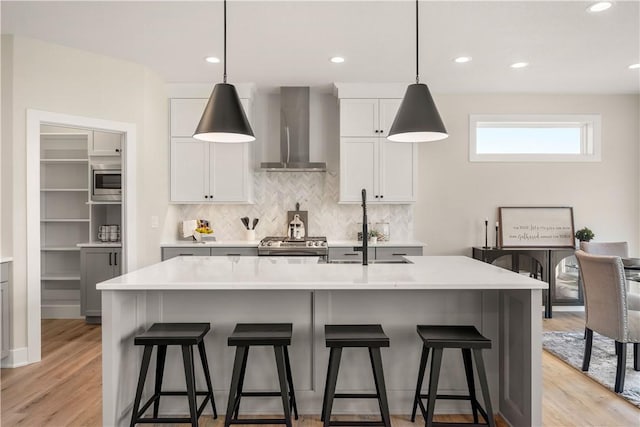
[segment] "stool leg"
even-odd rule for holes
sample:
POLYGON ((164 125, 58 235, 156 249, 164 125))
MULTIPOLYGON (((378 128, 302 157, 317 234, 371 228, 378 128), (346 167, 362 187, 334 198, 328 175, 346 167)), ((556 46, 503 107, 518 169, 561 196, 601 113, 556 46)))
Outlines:
POLYGON ((290 404, 293 410, 295 420, 299 419, 295 394, 291 368, 290 363, 289 355, 287 346, 284 346, 284 352, 285 364, 287 376, 289 387, 290 400, 290 404))
POLYGON ((136 424, 140 403, 148 369, 153 348, 150 344, 144 347, 142 363, 138 382, 136 394, 134 402, 132 416, 130 426, 132 427, 136 424))
POLYGON ((236 399, 237 399, 237 404, 235 404, 235 410, 233 415, 233 419, 238 419, 239 411, 239 406, 241 401, 245 376, 249 350, 251 347, 247 346, 242 360, 242 364, 236 399))
POLYGON ((440 371, 443 351, 443 348, 434 348, 432 351, 432 356, 430 373, 427 409, 427 418, 425 421, 425 427, 433 427, 433 419, 435 408, 435 404, 437 397, 437 391, 440 371))
POLYGON ((325 405, 323 417, 323 427, 329 427, 330 419, 336 386, 342 350, 342 348, 336 347, 331 347, 330 358, 329 364, 330 370, 327 377, 327 382, 325 395, 325 405))
POLYGON ((474 380, 473 367, 472 362, 471 353, 470 349, 466 348, 461 349, 462 352, 467 382, 469 393, 471 399, 471 403, 473 415, 474 423, 477 424, 478 422, 477 397, 476 397, 474 380))
POLYGON ((491 403, 488 384, 485 369, 482 353, 482 349, 473 349, 473 353, 476 363, 476 368, 480 384, 486 411, 488 418, 487 422, 490 427, 496 427, 495 419, 491 403))
POLYGON ((210 375, 210 371, 206 355, 206 351, 204 341, 202 341, 198 344, 198 348, 203 369, 209 395, 211 402, 213 413, 213 418, 217 420, 217 411, 214 398, 213 389, 212 383, 210 375))
POLYGON ((154 418, 158 418, 161 388, 163 379, 163 375, 166 357, 167 345, 158 345, 157 354, 156 368, 155 381, 155 394, 158 396, 154 402, 153 415, 154 418))
POLYGON ((229 427, 234 411, 241 371, 242 365, 242 361, 248 351, 248 346, 236 347, 235 358, 231 382, 229 391, 229 395, 226 414, 225 415, 225 427, 229 427))
POLYGON ((287 427, 292 427, 291 418, 291 414, 289 402, 288 389, 286 370, 284 356, 284 346, 274 346, 274 350, 279 381, 282 401, 284 412, 285 423, 287 427))
POLYGON ((415 395, 413 405, 411 418, 411 422, 415 422, 416 413, 418 404, 420 400, 420 394, 424 378, 424 375, 429 353, 429 348, 423 344, 422 354, 419 367, 418 376, 415 395))
POLYGON ((380 348, 376 347, 374 348, 369 348, 370 357, 373 365, 374 377, 378 391, 378 398, 381 411, 382 419, 386 427, 391 427, 390 415, 389 410, 386 391, 380 348))
POLYGON ((323 403, 320 420, 324 422, 324 417, 326 406, 327 397, 328 395, 327 390, 329 384, 329 380, 332 370, 332 366, 331 364, 333 359, 332 357, 334 350, 335 349, 331 348, 329 361, 327 371, 325 383, 325 387, 323 397, 323 403))
POLYGON ((182 345, 183 365, 184 363, 185 376, 188 400, 189 404, 190 416, 192 427, 198 427, 197 405, 196 401, 195 380, 193 358, 193 351, 191 345, 182 345))

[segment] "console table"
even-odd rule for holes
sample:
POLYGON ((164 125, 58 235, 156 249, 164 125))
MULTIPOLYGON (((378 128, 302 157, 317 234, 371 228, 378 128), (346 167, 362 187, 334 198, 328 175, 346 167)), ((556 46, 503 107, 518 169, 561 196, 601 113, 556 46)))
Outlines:
MULTIPOLYGON (((511 270, 518 273, 520 269, 520 256, 525 255, 536 261, 541 267, 540 279, 550 285, 546 291, 544 318, 552 318, 552 303, 556 288, 556 281, 555 266, 565 258, 574 254, 575 248, 538 247, 532 248, 508 248, 486 247, 472 247, 472 258, 488 263, 492 263, 499 258, 506 256, 510 259, 511 270)), ((578 303, 582 302, 582 293, 580 284, 578 281, 578 303)))

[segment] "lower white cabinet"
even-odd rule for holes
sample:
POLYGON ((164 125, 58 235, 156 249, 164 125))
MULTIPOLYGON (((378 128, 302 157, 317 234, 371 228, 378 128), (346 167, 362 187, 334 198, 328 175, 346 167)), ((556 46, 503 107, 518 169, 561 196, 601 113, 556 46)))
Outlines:
MULTIPOLYGON (((368 246, 368 261, 396 261, 400 262, 405 256, 423 256, 423 248, 419 246, 399 246, 395 247, 385 246, 384 247, 368 246)), ((351 261, 362 261, 362 251, 360 250, 362 242, 358 242, 358 246, 344 246, 330 247, 328 253, 328 262, 351 261)))
POLYGON ((192 138, 175 138, 171 138, 171 201, 183 203, 201 203, 205 202, 220 203, 250 203, 250 152, 249 143, 230 144, 198 141, 192 138))
POLYGON ((96 289, 96 284, 108 280, 121 274, 122 248, 102 248, 88 247, 86 248, 81 248, 81 315, 85 316, 87 322, 100 322, 101 314, 101 295, 100 291, 96 289))
POLYGON ((384 138, 373 137, 341 138, 340 149, 340 203, 361 202, 361 189, 367 189, 367 202, 372 203, 382 204, 395 203, 410 203, 416 201, 417 167, 417 144, 390 142, 384 138))
POLYGON ((9 311, 9 262, 0 264, 0 347, 0 358, 4 359, 9 353, 10 322, 9 311))

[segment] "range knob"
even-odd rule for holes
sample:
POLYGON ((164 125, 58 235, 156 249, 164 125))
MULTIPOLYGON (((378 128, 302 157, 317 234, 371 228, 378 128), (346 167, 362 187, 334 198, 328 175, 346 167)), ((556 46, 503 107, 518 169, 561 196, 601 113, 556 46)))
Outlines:
POLYGON ((268 246, 272 246, 273 242, 271 241, 269 241, 265 244, 268 246))

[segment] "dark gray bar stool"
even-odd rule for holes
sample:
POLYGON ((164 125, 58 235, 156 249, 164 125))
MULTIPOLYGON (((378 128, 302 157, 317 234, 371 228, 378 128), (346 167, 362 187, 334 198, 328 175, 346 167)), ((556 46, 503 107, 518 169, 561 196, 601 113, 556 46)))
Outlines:
POLYGON ((416 410, 419 405, 425 421, 425 427, 455 425, 487 425, 495 427, 495 423, 482 354, 482 349, 491 348, 491 341, 480 334, 474 326, 457 326, 437 325, 433 326, 417 325, 417 331, 423 342, 423 346, 413 407, 411 421, 415 423, 416 410), (443 395, 437 394, 437 390, 443 352, 444 348, 460 348, 462 352, 469 395, 443 395), (473 423, 453 423, 433 422, 436 399, 463 400, 470 400, 474 419, 473 423), (476 362, 476 368, 486 410, 482 408, 476 398, 471 352, 476 362), (432 354, 428 394, 421 394, 421 390, 430 349, 432 354), (479 411, 487 424, 479 424, 478 412, 479 411), (427 399, 427 408, 425 408, 422 399, 427 399))
POLYGON ((209 400, 211 402, 214 418, 218 418, 214 400, 212 383, 203 339, 210 329, 210 323, 155 323, 144 333, 135 337, 134 345, 144 345, 143 357, 130 426, 134 426, 137 423, 190 423, 193 427, 197 427, 199 418, 209 400), (161 391, 167 347, 171 345, 181 345, 184 366, 187 391, 161 391), (188 396, 190 418, 158 418, 160 396, 188 396), (157 355, 154 395, 140 408, 140 403, 149 366, 152 352, 154 346, 158 346, 157 355), (193 350, 193 345, 197 345, 207 386, 207 391, 196 391, 193 350), (153 418, 143 418, 144 412, 154 403, 153 418), (206 396, 198 409, 196 398, 197 395, 206 396))
POLYGON ((292 335, 292 323, 276 323, 274 324, 237 324, 232 334, 228 339, 228 346, 237 346, 225 420, 225 427, 235 424, 284 424, 288 427, 291 427, 291 408, 297 421, 298 415, 289 357, 288 352, 288 347, 291 343, 292 335), (274 350, 280 386, 280 392, 243 392, 243 386, 249 350, 250 346, 273 346, 274 350), (240 401, 242 397, 266 397, 281 396, 284 412, 284 418, 278 419, 238 419, 240 401))
POLYGON ((389 347, 390 343, 380 324, 374 325, 325 325, 325 336, 326 346, 330 348, 330 356, 325 387, 321 419, 324 423, 324 427, 333 426, 380 426, 391 427, 390 416, 386 392, 380 348, 389 347), (346 393, 335 393, 342 350, 346 347, 368 347, 376 390, 376 394, 346 393), (333 403, 336 398, 361 398, 378 399, 381 415, 381 421, 330 421, 333 403))

